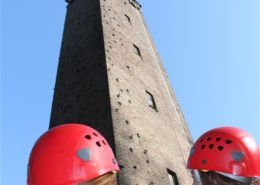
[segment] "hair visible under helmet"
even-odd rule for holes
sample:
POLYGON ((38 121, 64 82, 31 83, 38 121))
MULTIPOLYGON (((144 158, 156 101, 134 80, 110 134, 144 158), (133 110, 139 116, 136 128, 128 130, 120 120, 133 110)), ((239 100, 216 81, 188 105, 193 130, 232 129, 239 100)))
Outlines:
POLYGON ((77 185, 116 185, 116 173, 109 173, 97 178, 97 179, 92 180, 89 182, 81 183, 77 185))
POLYGON ((106 177, 110 173, 119 171, 118 165, 111 148, 105 138, 95 130, 87 126, 72 123, 74 124, 69 124, 58 126, 48 131, 39 138, 32 150, 28 166, 28 174, 27 185, 73 185, 85 182, 89 182, 102 176, 106 177))

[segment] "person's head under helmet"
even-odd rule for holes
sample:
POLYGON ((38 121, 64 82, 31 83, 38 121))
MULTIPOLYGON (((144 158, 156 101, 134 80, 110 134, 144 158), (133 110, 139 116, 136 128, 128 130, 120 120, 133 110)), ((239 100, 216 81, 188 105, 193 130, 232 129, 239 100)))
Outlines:
POLYGON ((27 184, 30 185, 104 185, 116 185, 116 173, 120 170, 111 148, 105 138, 95 130, 87 126, 72 123, 74 124, 67 124, 60 126, 58 126, 48 131, 40 137, 34 146, 31 153, 28 166, 28 173, 27 184))
POLYGON ((200 171, 202 184, 209 184, 216 185, 220 184, 225 185, 242 185, 254 183, 258 183, 260 175, 260 163, 259 149, 255 141, 250 134, 244 131, 237 128, 229 127, 224 127, 211 130, 202 135, 195 143, 191 150, 187 166, 189 169, 198 170, 200 171))
POLYGON ((108 173, 110 174, 106 174, 102 176, 88 182, 84 182, 79 184, 80 185, 116 185, 116 174, 114 173, 108 173))

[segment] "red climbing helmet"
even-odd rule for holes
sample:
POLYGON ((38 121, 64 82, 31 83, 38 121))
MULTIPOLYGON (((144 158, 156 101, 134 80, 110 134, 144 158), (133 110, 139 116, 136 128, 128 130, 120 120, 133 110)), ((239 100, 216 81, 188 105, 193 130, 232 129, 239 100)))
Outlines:
POLYGON ((39 138, 32 150, 29 161, 27 184, 30 185, 73 185, 92 180, 107 173, 119 171, 119 167, 112 151, 109 145, 103 136, 95 130, 87 126, 76 124, 68 124, 56 127, 48 131, 39 138))
POLYGON ((260 152, 255 141, 252 136, 248 133, 244 131, 237 128, 229 127, 223 127, 211 130, 202 135, 196 142, 191 150, 188 162, 188 168, 193 169, 202 170, 206 170, 219 172, 226 173, 238 176, 251 177, 260 177, 260 152))

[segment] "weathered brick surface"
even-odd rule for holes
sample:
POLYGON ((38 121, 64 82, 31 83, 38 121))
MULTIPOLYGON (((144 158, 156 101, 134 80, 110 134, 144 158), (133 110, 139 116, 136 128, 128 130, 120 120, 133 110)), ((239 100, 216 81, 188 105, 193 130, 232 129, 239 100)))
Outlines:
POLYGON ((101 132, 109 141, 116 153, 119 164, 123 167, 118 177, 119 185, 169 185, 167 169, 176 172, 180 185, 189 185, 193 183, 190 171, 185 168, 192 140, 184 118, 171 87, 159 56, 143 19, 142 13, 130 4, 128 0, 74 0, 68 7, 56 84, 52 110, 50 127, 71 122, 79 122, 83 124, 89 124, 101 132), (150 92, 154 97, 158 112, 148 106, 146 91, 150 92), (134 45, 139 46, 142 57, 135 53, 134 45))
POLYGON ((107 71, 105 59, 103 35, 100 12, 100 6, 99 1, 85 0, 76 0, 67 7, 67 13, 59 63, 55 89, 50 124, 50 128, 63 123, 77 122, 93 126, 103 134, 109 140, 112 145, 114 140, 112 128, 112 121, 110 107, 109 93, 108 86, 107 71))

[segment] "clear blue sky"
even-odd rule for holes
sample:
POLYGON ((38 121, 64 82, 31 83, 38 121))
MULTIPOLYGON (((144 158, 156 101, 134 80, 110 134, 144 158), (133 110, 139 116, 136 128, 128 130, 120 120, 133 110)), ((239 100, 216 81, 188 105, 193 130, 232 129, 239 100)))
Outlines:
MULTIPOLYGON (((178 98, 194 139, 198 138, 203 132, 215 127, 227 125, 240 127, 251 133, 260 142, 260 57, 260 8, 259 0, 168 0, 158 1, 142 0, 144 14, 164 63, 169 76, 178 98)), ((66 8, 64 0, 48 0, 42 1, 28 0, 24 1, 18 0, 3 0, 1 11, 1 34, 2 38, 1 53, 2 57, 1 68, 1 174, 3 185, 26 184, 26 167, 30 151, 36 139, 48 128, 52 99, 66 8)))

